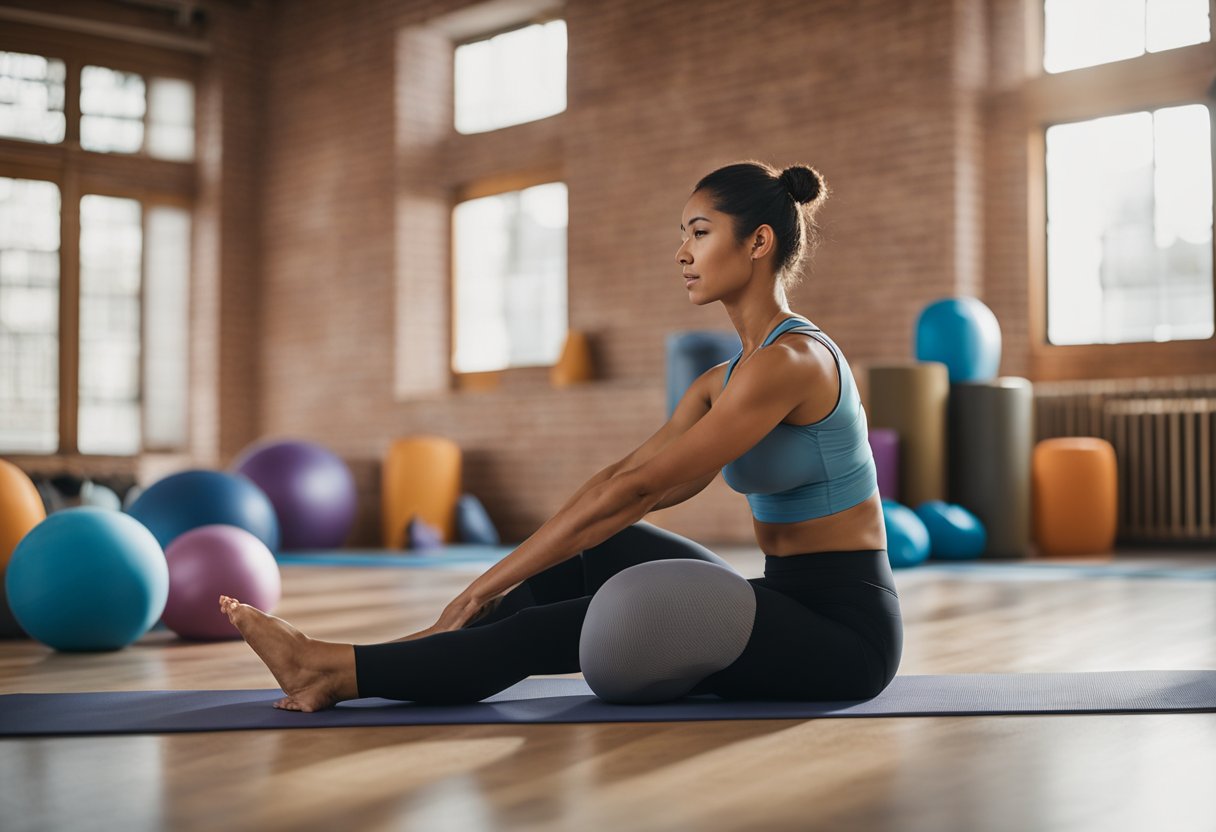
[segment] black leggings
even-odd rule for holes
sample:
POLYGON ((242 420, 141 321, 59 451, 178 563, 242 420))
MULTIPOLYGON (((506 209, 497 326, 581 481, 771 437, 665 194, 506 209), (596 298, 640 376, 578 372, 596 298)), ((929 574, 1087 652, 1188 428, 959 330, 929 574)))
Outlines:
MULTIPOLYGON (((689 695, 714 694, 726 698, 818 701, 867 699, 877 695, 895 676, 902 650, 902 629, 898 599, 885 549, 807 554, 765 558, 765 576, 748 580, 756 595, 756 617, 746 648, 732 664, 699 682, 689 695)), ((354 646, 359 696, 451 704, 479 701, 531 675, 578 673, 580 632, 592 596, 611 576, 638 563, 671 558, 690 558, 726 564, 708 549, 688 539, 643 522, 629 527, 603 542, 526 580, 506 595, 495 611, 463 629, 404 642, 354 646)))

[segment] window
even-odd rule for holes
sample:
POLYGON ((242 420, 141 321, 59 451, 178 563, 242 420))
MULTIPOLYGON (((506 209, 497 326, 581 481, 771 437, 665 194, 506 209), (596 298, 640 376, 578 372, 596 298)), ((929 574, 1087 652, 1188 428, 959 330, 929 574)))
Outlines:
POLYGON ((91 48, 78 39, 67 45, 49 40, 48 52, 0 51, 0 452, 133 455, 149 449, 176 450, 186 446, 188 307, 194 166, 194 56, 130 49, 125 66, 114 68, 92 58, 91 48), (67 95, 79 96, 79 108, 63 106, 67 95))
MULTIPOLYGON (((1044 7, 1044 74, 1034 95, 1042 126, 1045 195, 1045 320, 1038 338, 1053 346, 1108 345, 1205 341, 1216 335, 1213 283, 1212 113, 1202 98, 1214 67, 1205 45, 1210 39, 1208 0, 1046 0, 1044 7), (1066 70, 1090 67, 1084 77, 1068 79, 1066 70), (1146 52, 1171 53, 1151 57, 1146 52)), ((1053 359, 1041 353, 1060 373, 1101 373, 1098 352, 1053 359)), ((1122 368, 1156 366, 1141 347, 1141 354, 1123 352, 1122 368)), ((1169 355, 1190 363, 1204 360, 1198 353, 1181 351, 1181 342, 1169 355)))
POLYGON ((453 368, 458 373, 486 372, 515 367, 552 365, 558 359, 567 331, 566 264, 567 189, 564 183, 556 182, 462 202, 456 206, 452 222, 455 242, 455 337, 453 368))
POLYGON ((65 101, 65 62, 37 55, 0 51, 0 136, 46 143, 58 143, 63 141, 65 133, 64 99, 65 101))
POLYGON ((1047 130, 1048 339, 1054 344, 1110 343, 1211 338, 1214 334, 1212 246, 1213 219, 1210 118, 1207 106, 1195 105, 1119 115, 1052 127, 1047 130))
POLYGON ((33 452, 52 452, 58 445, 58 416, 60 193, 56 185, 42 181, 0 178, 0 449, 33 452))
POLYGON ((1137 57, 1148 52, 1157 52, 1210 41, 1210 26, 1208 0, 1046 0, 1044 8, 1044 68, 1049 74, 1137 57))
POLYGON ((535 24, 455 47, 455 127, 458 132, 467 134, 488 131, 539 119, 560 113, 566 109, 566 25, 561 19, 542 24, 535 24))
POLYGON ((193 115, 194 101, 193 84, 177 79, 153 78, 146 84, 142 75, 95 66, 84 66, 81 75, 81 117, 80 132, 81 146, 87 150, 118 153, 136 153, 145 149, 152 157, 182 161, 193 159, 193 115))

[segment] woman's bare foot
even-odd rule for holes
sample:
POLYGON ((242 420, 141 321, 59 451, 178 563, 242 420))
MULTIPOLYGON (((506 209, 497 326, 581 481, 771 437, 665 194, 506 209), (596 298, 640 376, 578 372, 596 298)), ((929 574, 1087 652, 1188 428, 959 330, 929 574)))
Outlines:
POLYGON ((319 641, 309 638, 288 623, 228 596, 219 596, 220 608, 266 665, 287 696, 273 703, 276 708, 309 712, 331 707, 338 702, 358 696, 355 674, 353 646, 319 641))

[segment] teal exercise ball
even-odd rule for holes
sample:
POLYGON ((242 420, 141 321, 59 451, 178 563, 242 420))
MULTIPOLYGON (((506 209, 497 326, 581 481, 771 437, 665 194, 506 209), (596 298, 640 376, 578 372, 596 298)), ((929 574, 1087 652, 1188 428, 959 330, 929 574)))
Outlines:
POLYGON ((974 297, 955 297, 939 300, 930 304, 922 311, 917 321, 915 333, 915 355, 919 361, 940 362, 946 365, 950 382, 986 382, 996 378, 1000 362, 1002 344, 1000 327, 995 314, 983 303, 974 297))
POLYGON ((890 565, 894 568, 903 568, 915 566, 923 562, 930 556, 930 534, 921 520, 910 508, 891 500, 883 500, 882 504, 887 538, 887 548, 890 565))
POLYGON ((915 510, 916 516, 920 518, 929 533, 931 557, 955 561, 980 557, 986 546, 986 529, 976 516, 961 506, 936 500, 922 503, 915 510))
POLYGON ((280 529, 274 507, 268 497, 254 482, 242 475, 209 470, 190 470, 168 476, 147 488, 130 506, 127 512, 150 530, 164 549, 182 533, 207 525, 229 525, 244 529, 255 535, 274 553, 280 546, 280 529))
POLYGON ((79 507, 56 512, 29 532, 17 546, 4 578, 8 602, 17 623, 32 637, 59 651, 98 651, 119 649, 139 639, 159 619, 168 598, 169 574, 164 553, 153 534, 138 521, 119 512, 92 507, 79 507))

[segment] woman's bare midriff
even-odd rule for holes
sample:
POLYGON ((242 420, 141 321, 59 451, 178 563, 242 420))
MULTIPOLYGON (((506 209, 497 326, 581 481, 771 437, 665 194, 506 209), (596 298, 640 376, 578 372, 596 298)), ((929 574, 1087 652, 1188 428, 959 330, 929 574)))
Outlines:
POLYGON ((781 556, 834 551, 876 550, 886 548, 885 526, 879 493, 875 492, 872 497, 853 507, 828 516, 794 523, 776 524, 753 521, 759 547, 766 555, 781 556))

